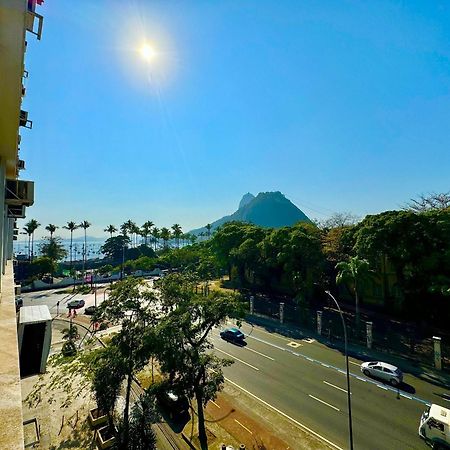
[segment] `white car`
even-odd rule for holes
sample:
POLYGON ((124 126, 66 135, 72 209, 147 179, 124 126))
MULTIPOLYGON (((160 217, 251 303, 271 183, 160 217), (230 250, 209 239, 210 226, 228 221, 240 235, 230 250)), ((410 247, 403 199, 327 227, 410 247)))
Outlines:
POLYGON ((403 374, 400 369, 393 365, 383 362, 373 361, 371 362, 365 362, 361 364, 361 371, 367 376, 371 376, 388 382, 394 386, 397 386, 402 383, 403 379, 403 374))

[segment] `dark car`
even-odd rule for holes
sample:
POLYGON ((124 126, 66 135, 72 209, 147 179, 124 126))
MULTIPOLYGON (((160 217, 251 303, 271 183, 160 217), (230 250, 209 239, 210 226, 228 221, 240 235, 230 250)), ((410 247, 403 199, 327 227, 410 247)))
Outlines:
POLYGON ((186 396, 178 394, 170 390, 166 391, 162 391, 157 393, 156 397, 159 404, 168 415, 173 420, 181 419, 189 415, 189 402, 186 396))
POLYGON ((221 338, 227 341, 235 343, 240 345, 244 345, 245 341, 245 336, 239 329, 232 327, 234 328, 227 328, 224 330, 220 332, 220 334, 221 338))
POLYGON ((96 307, 94 306, 90 306, 86 308, 85 309, 84 313, 87 315, 93 315, 95 313, 96 309, 96 307))
POLYGON ((67 308, 72 309, 77 309, 81 308, 85 305, 85 301, 82 299, 75 299, 77 300, 73 300, 67 303, 67 308))

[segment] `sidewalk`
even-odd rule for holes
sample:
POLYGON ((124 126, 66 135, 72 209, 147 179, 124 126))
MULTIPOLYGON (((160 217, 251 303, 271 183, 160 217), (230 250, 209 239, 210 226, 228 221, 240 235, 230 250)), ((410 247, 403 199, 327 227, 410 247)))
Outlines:
MULTIPOLYGON (((353 344, 348 344, 348 355, 357 359, 364 360, 381 360, 392 364, 402 368, 402 370, 428 382, 442 387, 450 389, 450 374, 435 369, 430 366, 423 364, 407 356, 401 356, 386 352, 382 352, 353 344)), ((247 314, 246 321, 250 324, 258 325, 285 336, 297 339, 302 339, 306 337, 312 337, 318 342, 331 348, 344 352, 344 342, 340 341, 331 341, 323 336, 309 330, 303 330, 295 326, 283 324, 276 320, 255 314, 253 315, 247 314)))

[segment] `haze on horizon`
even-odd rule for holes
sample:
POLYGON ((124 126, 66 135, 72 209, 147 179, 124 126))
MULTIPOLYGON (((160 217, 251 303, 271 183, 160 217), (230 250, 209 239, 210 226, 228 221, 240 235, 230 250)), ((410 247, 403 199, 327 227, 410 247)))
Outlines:
POLYGON ((68 220, 92 222, 88 235, 105 236, 103 229, 110 223, 118 226, 129 218, 140 224, 150 219, 159 227, 180 223, 186 232, 233 212, 245 192, 280 191, 311 218, 323 219, 337 211, 349 211, 358 216, 398 208, 420 193, 449 191, 450 145, 450 5, 444 2, 384 1, 369 3, 356 2, 240 1, 212 2, 192 0, 164 2, 87 0, 80 2, 45 2, 45 30, 41 42, 28 41, 27 64, 30 74, 24 105, 33 121, 33 132, 22 131, 21 157, 29 168, 21 178, 36 180, 35 202, 26 220, 35 218, 43 225, 36 236, 45 235, 44 226, 51 222, 62 227, 68 220))

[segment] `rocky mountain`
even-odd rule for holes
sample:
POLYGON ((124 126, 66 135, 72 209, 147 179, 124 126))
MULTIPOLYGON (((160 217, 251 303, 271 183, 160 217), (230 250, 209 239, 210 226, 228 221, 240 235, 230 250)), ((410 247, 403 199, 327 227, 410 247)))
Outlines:
MULTIPOLYGON (((239 221, 253 223, 260 226, 277 228, 285 226, 290 226, 301 221, 310 222, 310 219, 296 206, 281 193, 282 192, 265 192, 259 193, 256 197, 250 193, 245 194, 240 201, 238 210, 232 214, 221 218, 211 223, 213 230, 227 222, 234 221, 239 221)), ((203 227, 197 229, 191 230, 190 233, 199 234, 207 230, 203 227)))

